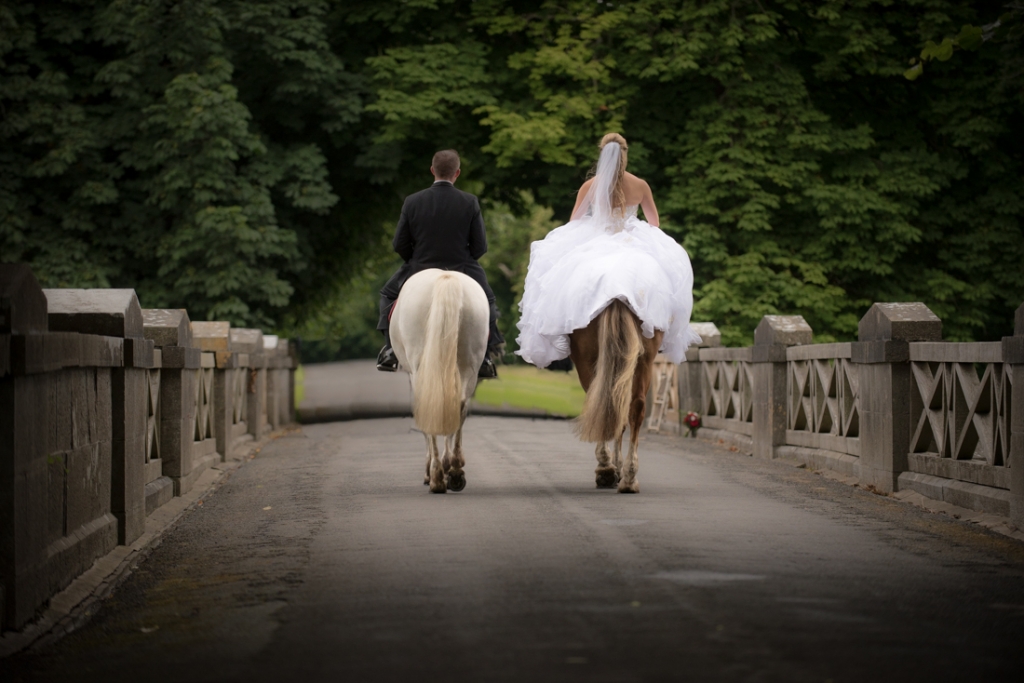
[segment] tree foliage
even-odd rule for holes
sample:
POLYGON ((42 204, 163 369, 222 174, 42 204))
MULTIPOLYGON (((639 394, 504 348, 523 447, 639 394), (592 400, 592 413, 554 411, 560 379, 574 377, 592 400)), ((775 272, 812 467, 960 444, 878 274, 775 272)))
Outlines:
POLYGON ((932 60, 927 79, 906 80, 907 52, 943 50, 944 38, 1006 14, 999 2, 960 3, 947 0, 734 0, 609 2, 600 0, 348 0, 344 2, 288 0, 109 0, 105 2, 7 3, 0 11, 0 246, 4 259, 28 259, 48 285, 134 285, 147 305, 183 305, 204 315, 297 329, 341 329, 352 297, 372 297, 372 284, 390 264, 386 245, 404 195, 425 185, 431 153, 452 146, 463 154, 461 186, 484 197, 493 250, 485 263, 511 328, 529 240, 566 218, 603 133, 617 129, 630 140, 630 169, 649 181, 663 214, 662 227, 686 245, 697 273, 696 318, 716 321, 728 342, 743 342, 766 313, 802 313, 822 340, 850 338, 871 301, 923 300, 943 318, 947 339, 993 339, 1008 333, 1013 310, 1024 298, 1024 192, 1020 130, 1024 76, 1018 42, 992 40, 952 61, 932 60))

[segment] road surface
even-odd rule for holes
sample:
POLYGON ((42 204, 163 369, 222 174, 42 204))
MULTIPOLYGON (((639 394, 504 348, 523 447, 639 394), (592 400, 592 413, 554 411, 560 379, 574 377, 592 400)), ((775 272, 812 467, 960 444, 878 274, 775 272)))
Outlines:
POLYGON ((594 489, 592 448, 573 439, 569 422, 472 416, 466 427, 467 487, 463 492, 432 496, 422 484, 424 444, 408 417, 311 425, 272 442, 182 518, 84 627, 53 645, 1 661, 3 681, 529 681, 1019 681, 1024 657, 1019 635, 1024 624, 1024 546, 1018 541, 778 462, 762 462, 702 441, 653 435, 641 441, 639 496, 594 489))

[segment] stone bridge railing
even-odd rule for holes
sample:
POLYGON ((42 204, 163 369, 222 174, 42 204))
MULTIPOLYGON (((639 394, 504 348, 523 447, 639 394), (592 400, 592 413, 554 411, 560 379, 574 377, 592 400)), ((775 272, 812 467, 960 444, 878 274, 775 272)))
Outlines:
POLYGON ((757 457, 795 459, 817 469, 832 469, 882 493, 910 489, 929 497, 977 510, 1009 515, 1018 528, 1024 528, 1024 304, 1016 312, 1015 335, 1000 342, 954 343, 941 341, 941 321, 924 304, 874 304, 860 322, 857 342, 812 344, 812 330, 801 316, 765 316, 755 331, 753 347, 720 348, 715 326, 704 323, 699 331, 708 342, 687 352, 687 363, 680 367, 680 409, 702 414, 702 436, 728 441, 757 457))
POLYGON ((225 322, 191 323, 185 310, 141 309, 133 289, 41 289, 27 266, 0 263, 0 627, 17 629, 29 621, 46 601, 118 544, 129 545, 144 533, 146 517, 174 496, 188 492, 205 469, 230 457, 233 450, 293 421, 295 355, 288 342, 252 329, 235 329, 225 322))

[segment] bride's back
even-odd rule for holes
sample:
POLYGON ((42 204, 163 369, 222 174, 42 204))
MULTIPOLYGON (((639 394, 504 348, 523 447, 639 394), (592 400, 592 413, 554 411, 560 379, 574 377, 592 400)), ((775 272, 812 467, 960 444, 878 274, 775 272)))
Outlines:
POLYGON ((646 182, 629 172, 625 172, 622 179, 622 186, 625 204, 627 206, 639 205, 645 197, 648 186, 646 182))
MULTIPOLYGON (((648 191, 648 184, 643 180, 629 172, 625 172, 621 182, 624 196, 625 206, 632 206, 641 204, 648 191)), ((581 197, 586 195, 594 181, 592 177, 586 181, 582 186, 579 193, 581 197)))

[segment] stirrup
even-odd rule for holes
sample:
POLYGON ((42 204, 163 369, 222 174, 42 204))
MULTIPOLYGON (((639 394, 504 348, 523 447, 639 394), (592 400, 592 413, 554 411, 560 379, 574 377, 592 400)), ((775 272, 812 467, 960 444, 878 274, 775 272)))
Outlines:
POLYGON ((499 377, 494 363, 490 358, 485 356, 485 357, 478 372, 478 379, 495 379, 499 377))
POLYGON ((376 367, 378 371, 387 372, 397 372, 399 364, 398 359, 390 345, 385 345, 378 354, 376 367))

